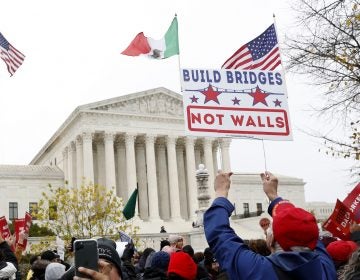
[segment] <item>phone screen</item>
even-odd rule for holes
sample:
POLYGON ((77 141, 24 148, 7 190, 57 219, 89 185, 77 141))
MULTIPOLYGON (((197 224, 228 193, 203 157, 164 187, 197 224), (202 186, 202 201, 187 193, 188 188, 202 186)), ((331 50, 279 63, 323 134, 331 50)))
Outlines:
POLYGON ((87 278, 88 276, 83 274, 78 271, 78 267, 83 267, 98 271, 98 248, 97 241, 93 239, 84 239, 80 240, 76 240, 74 243, 75 253, 75 275, 81 277, 87 278))

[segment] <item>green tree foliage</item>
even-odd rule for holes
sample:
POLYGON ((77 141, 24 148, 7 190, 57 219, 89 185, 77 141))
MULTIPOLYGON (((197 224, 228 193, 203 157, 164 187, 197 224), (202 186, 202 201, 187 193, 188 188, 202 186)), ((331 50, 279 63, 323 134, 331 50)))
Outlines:
POLYGON ((137 228, 132 228, 132 225, 125 220, 122 213, 123 206, 122 199, 114 195, 114 190, 107 190, 105 186, 91 185, 83 185, 79 188, 61 187, 56 188, 50 185, 48 192, 42 193, 42 198, 39 202, 36 217, 42 225, 46 227, 63 239, 68 240, 73 236, 80 238, 82 237, 105 236, 117 235, 118 230, 135 233, 137 228))

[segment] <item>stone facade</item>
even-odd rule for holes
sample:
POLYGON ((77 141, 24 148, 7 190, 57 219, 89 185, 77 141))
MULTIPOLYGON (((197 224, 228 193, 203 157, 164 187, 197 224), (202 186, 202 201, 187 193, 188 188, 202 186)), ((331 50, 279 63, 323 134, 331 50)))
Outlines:
MULTIPOLYGON (((77 107, 34 158, 28 166, 0 166, 0 187, 4 198, 0 202, 0 212, 8 218, 10 213, 9 207, 12 202, 17 202, 19 216, 23 216, 23 212, 29 210, 30 203, 37 202, 49 183, 58 186, 67 182, 70 187, 77 187, 84 183, 90 182, 116 188, 116 194, 126 201, 137 185, 139 190, 139 207, 134 223, 140 226, 140 234, 154 234, 159 232, 160 226, 164 225, 168 232, 188 232, 190 236, 198 236, 199 232, 191 227, 196 218, 195 212, 199 209, 197 198, 196 171, 200 163, 204 163, 209 172, 209 182, 213 182, 214 177, 218 169, 230 171, 230 151, 231 139, 225 138, 194 137, 185 135, 182 100, 181 95, 164 88, 157 88, 77 107)), ((236 211, 231 223, 248 238, 259 233, 257 222, 262 211, 266 211, 268 203, 263 192, 259 174, 235 173, 232 178, 233 183, 229 199, 235 203, 236 211)), ((300 179, 280 175, 280 195, 291 200, 300 207, 305 207, 304 190, 304 182, 300 179)), ((214 192, 210 183, 210 197, 214 198, 214 192)))

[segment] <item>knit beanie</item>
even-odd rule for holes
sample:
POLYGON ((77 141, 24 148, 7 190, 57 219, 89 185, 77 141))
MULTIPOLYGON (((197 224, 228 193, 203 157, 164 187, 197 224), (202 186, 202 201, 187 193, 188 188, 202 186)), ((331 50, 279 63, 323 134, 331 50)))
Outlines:
POLYGON ((159 251, 159 252, 154 253, 151 263, 151 268, 157 268, 162 270, 163 271, 167 271, 170 259, 170 255, 167 253, 163 251, 159 251))
POLYGON ((352 254, 358 247, 356 243, 352 241, 337 240, 329 244, 326 248, 327 251, 334 261, 334 262, 341 263, 346 263, 350 258, 352 254))
POLYGON ((45 274, 45 280, 56 280, 60 279, 65 272, 65 266, 59 263, 51 263, 46 267, 45 274))
POLYGON ((315 217, 310 213, 301 208, 297 208, 292 204, 287 201, 280 201, 274 208, 272 212, 273 220, 273 234, 275 239, 279 244, 284 251, 290 251, 291 247, 298 246, 307 247, 313 250, 316 246, 319 236, 319 232, 315 217))
POLYGON ((168 269, 168 274, 173 273, 177 275, 182 277, 187 280, 193 280, 196 278, 197 270, 197 266, 193 260, 188 254, 181 251, 177 251, 179 252, 176 252, 171 255, 169 264, 168 269))
POLYGON ((121 274, 121 261, 119 255, 116 250, 116 243, 113 241, 109 239, 105 238, 101 238, 97 240, 98 244, 98 253, 99 259, 104 259, 110 262, 115 265, 118 270, 119 274, 121 274))

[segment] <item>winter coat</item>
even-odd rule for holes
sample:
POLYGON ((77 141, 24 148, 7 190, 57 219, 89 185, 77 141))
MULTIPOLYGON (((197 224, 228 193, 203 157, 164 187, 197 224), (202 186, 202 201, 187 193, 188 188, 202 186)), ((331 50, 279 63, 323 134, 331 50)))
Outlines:
MULTIPOLYGON (((279 271, 291 279, 304 279, 333 280, 337 279, 334 265, 321 242, 318 242, 314 251, 308 252, 279 252, 268 257, 262 256, 250 250, 243 240, 235 234, 229 223, 229 217, 234 209, 234 207, 230 201, 223 197, 220 197, 215 199, 212 205, 206 212, 204 216, 204 226, 206 238, 221 268, 225 270, 229 278, 234 280, 251 279, 278 280, 279 271)), ((272 209, 282 198, 273 201, 269 208, 272 209)))

